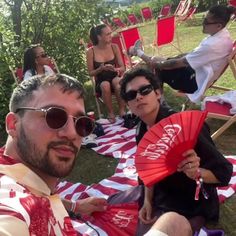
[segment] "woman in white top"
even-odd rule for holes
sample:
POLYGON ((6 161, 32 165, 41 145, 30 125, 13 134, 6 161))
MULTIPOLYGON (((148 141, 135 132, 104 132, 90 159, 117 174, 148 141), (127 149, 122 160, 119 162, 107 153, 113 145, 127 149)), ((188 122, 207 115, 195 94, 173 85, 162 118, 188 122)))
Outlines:
POLYGON ((28 48, 26 50, 24 54, 24 66, 23 68, 24 80, 27 80, 33 76, 39 74, 51 75, 55 74, 51 67, 49 66, 51 62, 51 60, 45 52, 43 48, 39 45, 35 45, 28 48))

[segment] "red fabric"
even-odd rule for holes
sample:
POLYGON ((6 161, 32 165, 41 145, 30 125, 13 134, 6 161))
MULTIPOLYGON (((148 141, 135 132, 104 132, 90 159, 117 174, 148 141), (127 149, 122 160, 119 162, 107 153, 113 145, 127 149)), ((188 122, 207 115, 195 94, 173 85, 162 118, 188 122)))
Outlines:
POLYGON ((138 20, 136 16, 134 16, 136 15, 132 13, 127 16, 127 17, 130 23, 133 24, 137 24, 138 22, 138 20))
POLYGON ((161 10, 159 14, 159 17, 165 17, 169 15, 171 11, 171 4, 167 4, 163 6, 162 6, 161 10))
POLYGON ((174 114, 162 120, 151 128, 145 134, 142 139, 138 145, 136 153, 135 164, 138 174, 146 186, 151 186, 155 183, 172 174, 177 170, 177 166, 184 158, 182 155, 183 152, 194 147, 196 143, 198 136, 206 117, 207 113, 208 112, 196 111, 186 111, 174 114))
POLYGON ((167 44, 172 42, 174 38, 175 30, 175 16, 171 16, 171 17, 160 19, 157 22, 156 27, 157 27, 156 31, 157 33, 156 38, 156 42, 155 42, 157 46, 159 46, 167 44))
POLYGON ((145 21, 146 20, 151 20, 152 18, 152 11, 150 7, 145 7, 141 9, 141 13, 145 21))
POLYGON ((228 4, 233 6, 236 7, 236 0, 229 0, 228 3, 228 4))
POLYGON ((104 230, 105 230, 108 235, 111 236, 126 236, 135 235, 136 230, 138 221, 138 204, 136 203, 126 203, 124 204, 120 204, 110 205, 108 206, 106 211, 104 212, 97 212, 93 213, 94 221, 92 223, 98 226, 104 230))
POLYGON ((124 47, 125 45, 125 50, 128 51, 131 46, 133 46, 136 41, 140 39, 140 36, 139 31, 137 27, 135 27, 133 28, 127 29, 120 32, 118 33, 120 34, 123 41, 124 47))
POLYGON ((21 81, 23 80, 23 69, 21 68, 17 68, 16 71, 16 76, 20 82, 21 81))
POLYGON ((115 25, 119 27, 121 27, 121 28, 126 26, 122 21, 120 18, 116 17, 117 18, 113 18, 112 20, 115 25))
POLYGON ((209 102, 206 102, 205 106, 205 110, 209 112, 211 112, 219 114, 226 115, 230 116, 231 115, 229 111, 232 107, 231 104, 225 103, 221 104, 217 102, 213 102, 207 101, 209 102))

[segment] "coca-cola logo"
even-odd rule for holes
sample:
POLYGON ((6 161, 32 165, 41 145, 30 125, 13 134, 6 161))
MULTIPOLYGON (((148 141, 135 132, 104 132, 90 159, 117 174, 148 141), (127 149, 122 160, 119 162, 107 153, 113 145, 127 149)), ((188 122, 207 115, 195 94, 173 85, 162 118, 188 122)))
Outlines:
POLYGON ((146 147, 145 151, 140 154, 141 156, 145 156, 150 160, 155 160, 159 158, 160 156, 165 155, 166 155, 170 148, 173 143, 180 132, 181 132, 182 128, 179 124, 173 124, 171 125, 167 125, 163 127, 163 134, 161 138, 155 143, 154 144, 150 144, 146 147))
POLYGON ((123 210, 119 210, 121 211, 118 211, 112 219, 111 221, 116 225, 121 228, 124 228, 128 226, 130 222, 134 219, 134 216, 129 214, 125 211, 123 210))

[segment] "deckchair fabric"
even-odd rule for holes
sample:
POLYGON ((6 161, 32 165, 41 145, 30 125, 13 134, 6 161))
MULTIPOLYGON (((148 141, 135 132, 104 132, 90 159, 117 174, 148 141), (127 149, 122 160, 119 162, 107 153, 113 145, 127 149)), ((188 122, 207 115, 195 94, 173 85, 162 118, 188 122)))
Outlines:
POLYGON ((128 14, 127 18, 129 22, 131 25, 135 25, 139 23, 139 21, 135 14, 133 13, 129 13, 131 14, 128 14))
POLYGON ((156 23, 156 31, 155 38, 153 44, 153 46, 157 48, 159 51, 160 46, 166 45, 169 44, 175 48, 178 52, 182 53, 182 50, 181 52, 180 48, 178 40, 178 35, 176 38, 176 43, 174 43, 175 33, 176 27, 175 20, 175 16, 169 16, 171 17, 162 18, 157 20, 156 23))
POLYGON ((174 15, 177 17, 181 17, 185 15, 188 11, 191 4, 192 0, 180 0, 180 1, 175 11, 174 15))
POLYGON ((223 120, 226 122, 218 128, 211 136, 214 141, 218 137, 235 123, 236 123, 236 91, 229 91, 222 95, 207 97, 204 99, 202 105, 202 109, 208 111, 208 113, 207 117, 210 118, 216 119, 223 120))
POLYGON ((145 7, 141 9, 141 16, 142 14, 143 21, 148 21, 153 19, 152 11, 150 7, 145 7))
POLYGON ((126 26, 125 22, 124 24, 123 21, 118 17, 116 17, 112 19, 113 22, 117 27, 122 28, 126 26))
MULTIPOLYGON (((80 183, 74 184, 64 181, 59 183, 57 187, 57 191, 62 198, 70 199, 74 200, 81 199, 85 198, 89 196, 103 197, 108 198, 112 194, 117 192, 126 190, 130 188, 138 185, 137 179, 137 175, 134 163, 134 155, 136 151, 135 133, 135 129, 127 129, 122 127, 123 123, 122 120, 118 120, 115 124, 110 124, 104 120, 98 121, 103 124, 105 135, 98 138, 98 148, 93 149, 98 153, 104 155, 104 154, 110 157, 119 158, 119 163, 115 171, 114 175, 103 180, 96 184, 92 184, 90 187, 80 183)), ((226 156, 227 159, 233 164, 234 170, 232 177, 228 186, 219 188, 217 190, 220 202, 224 202, 228 198, 234 194, 236 189, 236 155, 234 156, 226 156)), ((85 232, 85 229, 89 230, 88 226, 81 222, 74 222, 73 226, 74 225, 77 231, 81 233, 81 234, 85 232)), ((95 225, 96 229, 100 230, 99 232, 101 236, 107 236, 107 234, 101 229, 95 225)), ((90 234, 83 234, 86 235, 92 235, 90 234)))
MULTIPOLYGON (((135 27, 128 28, 121 31, 119 31, 119 33, 121 40, 123 51, 125 55, 126 55, 129 61, 129 67, 132 67, 133 65, 133 64, 130 57, 128 55, 129 48, 134 45, 137 40, 141 40, 140 34, 137 26, 133 26, 135 27)), ((136 64, 135 62, 134 64, 136 64)))
POLYGON ((158 16, 158 18, 167 17, 169 14, 170 16, 171 10, 171 6, 173 5, 169 4, 164 4, 166 5, 163 5, 158 16))

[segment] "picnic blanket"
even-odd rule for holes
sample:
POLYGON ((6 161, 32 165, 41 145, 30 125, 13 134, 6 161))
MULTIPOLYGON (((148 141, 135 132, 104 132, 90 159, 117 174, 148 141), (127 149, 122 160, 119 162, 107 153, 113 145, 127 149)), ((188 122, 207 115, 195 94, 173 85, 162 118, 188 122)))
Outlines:
MULTIPOLYGON (((136 169, 134 165, 134 155, 136 151, 135 133, 135 129, 127 129, 122 127, 123 121, 118 119, 116 123, 111 125, 103 120, 99 121, 103 124, 105 135, 97 138, 98 147, 92 149, 100 154, 116 158, 119 158, 119 162, 116 168, 114 175, 97 183, 87 186, 83 184, 79 183, 74 184, 66 181, 60 182, 57 187, 57 191, 63 199, 64 198, 74 200, 81 199, 92 196, 108 198, 112 194, 129 189, 130 187, 138 185, 136 169)), ((225 156, 233 165, 233 174, 228 186, 219 188, 217 189, 220 202, 224 202, 228 198, 234 194, 236 190, 236 155, 232 155, 230 156, 225 156)), ((74 221, 73 224, 78 232, 84 235, 98 235, 91 230, 85 223, 74 221)), ((98 230, 99 234, 104 236, 108 235, 103 230, 95 225, 91 225, 98 230)))

